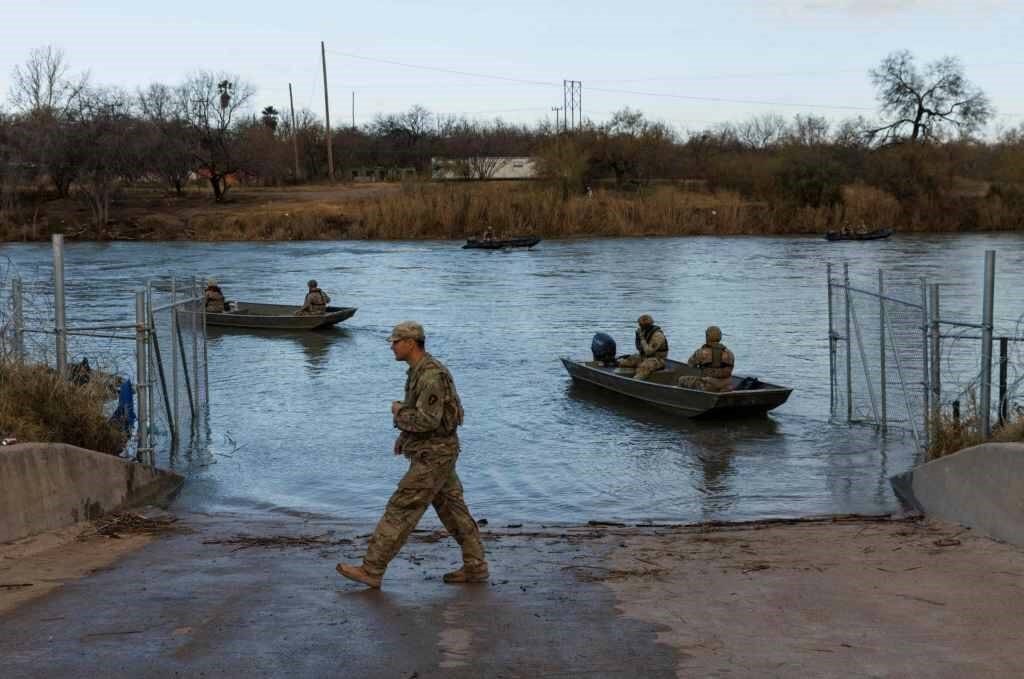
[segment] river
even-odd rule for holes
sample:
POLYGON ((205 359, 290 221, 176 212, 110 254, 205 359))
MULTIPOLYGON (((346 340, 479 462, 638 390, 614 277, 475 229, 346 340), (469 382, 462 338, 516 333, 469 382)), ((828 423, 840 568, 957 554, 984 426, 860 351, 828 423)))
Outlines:
MULTIPOLYGON (((943 284, 944 310, 979 320, 983 251, 998 250, 996 316, 1009 324, 1022 314, 1024 239, 1013 234, 897 236, 882 242, 829 244, 813 237, 716 237, 550 241, 531 251, 464 251, 450 242, 126 243, 68 243, 66 255, 69 325, 133 319, 133 294, 151 275, 216 275, 229 299, 299 303, 308 278, 315 277, 338 305, 360 307, 357 315, 334 330, 291 336, 210 330, 210 437, 195 448, 160 458, 189 477, 178 503, 187 509, 311 513, 356 521, 377 517, 406 463, 391 454, 390 402, 401 397, 406 366, 394 361, 385 339, 394 322, 416 318, 426 327, 429 350, 451 367, 467 411, 459 469, 474 515, 500 522, 659 521, 733 520, 832 513, 889 511, 896 506, 887 478, 912 466, 919 457, 908 432, 896 429, 881 437, 872 427, 830 423, 825 263, 847 261, 862 284, 873 287, 877 268, 886 269, 890 290, 913 298, 921 275, 943 284), (794 387, 790 401, 763 419, 734 422, 684 422, 571 384, 557 358, 588 355, 593 332, 609 332, 628 351, 637 315, 647 312, 666 330, 675 357, 684 358, 701 343, 706 325, 720 324, 738 361, 737 371, 794 387)), ((3 244, 0 253, 42 299, 49 287, 51 253, 47 244, 3 244)), ((130 343, 109 340, 72 353, 109 352, 130 369, 130 343)))

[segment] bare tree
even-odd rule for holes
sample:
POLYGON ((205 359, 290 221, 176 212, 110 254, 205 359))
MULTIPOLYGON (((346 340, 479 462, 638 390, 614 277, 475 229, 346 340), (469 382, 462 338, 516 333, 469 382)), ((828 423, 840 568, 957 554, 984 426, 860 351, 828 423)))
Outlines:
POLYGON ((825 117, 808 114, 797 114, 794 118, 792 124, 789 128, 786 138, 790 143, 801 146, 819 146, 827 143, 829 139, 830 122, 825 117))
POLYGON ((181 97, 175 89, 160 83, 154 83, 137 93, 136 100, 142 123, 139 130, 143 148, 145 171, 159 175, 180 197, 193 168, 193 131, 187 123, 186 114, 181 97))
POLYGON ((740 143, 750 148, 760 150, 769 148, 777 144, 786 136, 788 129, 785 119, 773 112, 752 117, 735 125, 734 129, 736 136, 740 143))
POLYGON ((237 117, 247 109, 255 93, 253 87, 235 75, 200 71, 189 77, 180 88, 178 93, 187 123, 195 135, 193 153, 197 168, 205 174, 210 183, 216 202, 223 200, 228 189, 228 176, 241 170, 241 153, 234 127, 237 117))
POLYGON ((115 191, 123 181, 139 172, 141 162, 136 119, 132 117, 130 97, 119 89, 92 90, 82 95, 79 108, 74 116, 69 143, 80 151, 79 179, 78 190, 86 199, 92 212, 94 224, 101 235, 109 222, 111 201, 115 191))
POLYGON ((86 89, 88 82, 88 74, 71 75, 70 67, 62 50, 48 45, 32 50, 26 62, 13 68, 10 98, 16 109, 28 113, 43 113, 58 117, 64 115, 73 105, 76 99, 86 89))
POLYGON ((968 135, 985 125, 995 113, 986 95, 966 79, 962 65, 957 58, 945 57, 927 65, 923 72, 918 69, 910 52, 905 50, 892 53, 883 60, 880 65, 869 72, 872 83, 876 87, 881 113, 891 119, 886 124, 868 130, 873 139, 886 143, 907 139, 913 142, 930 140, 940 137, 946 130, 968 135))

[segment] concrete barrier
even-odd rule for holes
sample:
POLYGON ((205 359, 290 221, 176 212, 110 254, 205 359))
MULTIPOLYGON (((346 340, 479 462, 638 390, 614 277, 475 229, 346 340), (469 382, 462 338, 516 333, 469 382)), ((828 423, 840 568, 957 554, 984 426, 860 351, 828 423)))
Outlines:
POLYGON ((160 501, 173 494, 184 481, 181 476, 172 472, 151 468, 110 455, 61 444, 26 443, 0 447, 0 542, 6 542, 96 517, 112 510, 160 501))
POLYGON ((1024 444, 1008 443, 987 443, 960 451, 925 464, 905 473, 891 478, 894 491, 905 507, 919 511, 927 515, 968 526, 991 537, 1018 545, 1024 545, 1024 444))

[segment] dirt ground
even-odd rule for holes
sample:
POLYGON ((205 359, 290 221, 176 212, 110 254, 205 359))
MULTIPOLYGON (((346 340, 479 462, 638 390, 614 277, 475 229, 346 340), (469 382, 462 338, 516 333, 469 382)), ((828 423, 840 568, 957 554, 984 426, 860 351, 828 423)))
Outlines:
POLYGON ((299 676, 383 677, 849 677, 1004 677, 1024 675, 1024 551, 940 523, 852 518, 822 521, 679 527, 639 526, 488 526, 483 530, 491 567, 491 583, 477 586, 444 586, 439 576, 460 561, 456 545, 432 526, 416 533, 389 569, 382 591, 369 590, 336 576, 336 561, 356 561, 365 549, 368 526, 345 526, 321 519, 185 515, 186 529, 136 544, 99 536, 26 554, 4 548, 0 583, 33 585, 0 592, 0 657, 5 658, 5 676, 299 676), (26 601, 23 590, 54 582, 61 587, 26 601), (88 562, 86 553, 104 554, 105 561, 88 562))

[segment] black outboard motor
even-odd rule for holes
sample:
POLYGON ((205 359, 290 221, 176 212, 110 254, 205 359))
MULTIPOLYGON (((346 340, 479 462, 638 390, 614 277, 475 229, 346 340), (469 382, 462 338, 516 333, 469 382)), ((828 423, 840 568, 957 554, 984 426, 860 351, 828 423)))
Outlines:
POLYGON ((616 344, 614 339, 608 334, 598 332, 593 337, 591 347, 594 362, 606 366, 617 366, 616 353, 616 344))

